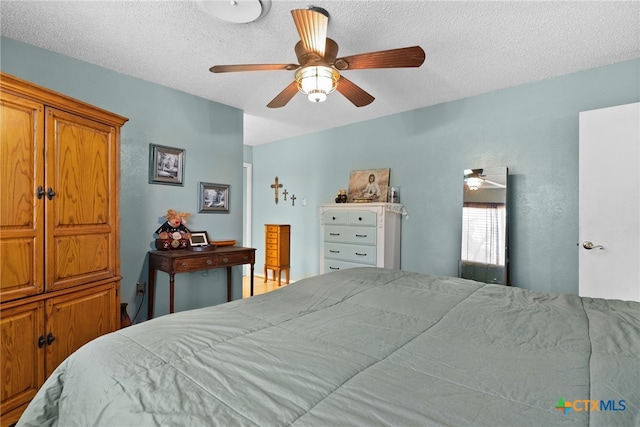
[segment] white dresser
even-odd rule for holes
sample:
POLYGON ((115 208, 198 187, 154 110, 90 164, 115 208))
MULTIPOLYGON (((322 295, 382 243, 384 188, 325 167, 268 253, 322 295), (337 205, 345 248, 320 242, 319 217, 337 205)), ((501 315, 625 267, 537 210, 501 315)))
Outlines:
POLYGON ((355 267, 372 266, 400 269, 400 246, 402 205, 390 203, 333 203, 319 206, 320 213, 321 229, 320 274, 355 267))

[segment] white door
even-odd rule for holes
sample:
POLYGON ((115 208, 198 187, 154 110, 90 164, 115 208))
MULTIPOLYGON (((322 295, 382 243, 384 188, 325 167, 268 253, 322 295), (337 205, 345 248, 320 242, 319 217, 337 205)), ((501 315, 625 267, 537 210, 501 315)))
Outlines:
POLYGON ((631 104, 595 110, 580 113, 579 125, 579 296, 640 301, 640 103, 631 104))

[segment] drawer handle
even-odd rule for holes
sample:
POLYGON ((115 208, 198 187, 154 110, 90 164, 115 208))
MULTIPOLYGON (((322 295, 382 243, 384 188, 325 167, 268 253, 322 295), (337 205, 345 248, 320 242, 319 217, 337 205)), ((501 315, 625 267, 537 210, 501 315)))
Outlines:
POLYGON ((223 258, 223 262, 225 263, 229 262, 229 259, 227 258, 223 258))
POLYGON ((41 348, 45 345, 45 338, 42 334, 38 339, 38 347, 41 348))
POLYGON ((368 254, 364 253, 356 253, 358 252, 354 253, 358 256, 365 256, 368 254))
POLYGON ((330 236, 340 236, 340 233, 329 233, 330 236))
POLYGON ((336 250, 329 250, 330 253, 340 253, 340 251, 336 250))
POLYGON ((188 263, 186 262, 182 262, 181 265, 183 267, 187 267, 188 265, 188 263))
POLYGON ((210 259, 207 259, 206 264, 208 265, 212 265, 213 263, 214 262, 210 259))
POLYGON ((336 220, 336 217, 334 216, 333 215, 332 220, 336 220))
POLYGON ((362 217, 358 217, 358 220, 361 221, 364 219, 362 217))
POLYGON ((365 238, 368 236, 366 235, 358 234, 354 235, 357 237, 361 237, 365 238))
POLYGON ((55 341, 55 338, 51 332, 47 335, 47 344, 50 345, 55 341))
POLYGON ((248 260, 248 256, 244 256, 243 259, 244 260, 248 260))
POLYGON ((329 269, 332 270, 338 270, 341 268, 333 267, 330 266, 329 269))

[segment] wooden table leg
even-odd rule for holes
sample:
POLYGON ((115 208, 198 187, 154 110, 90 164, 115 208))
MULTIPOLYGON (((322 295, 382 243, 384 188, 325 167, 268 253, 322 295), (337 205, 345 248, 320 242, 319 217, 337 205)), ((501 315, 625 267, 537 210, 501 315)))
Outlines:
POLYGON ((153 319, 154 303, 154 295, 155 283, 156 269, 149 266, 148 283, 148 320, 153 319))
POLYGON ((169 275, 170 279, 170 313, 174 313, 174 282, 175 274, 171 274, 169 275))
POLYGON ((253 296, 254 292, 254 265, 252 262, 250 265, 251 274, 250 279, 250 296, 253 296))
POLYGON ((227 301, 229 302, 231 301, 232 291, 232 270, 231 266, 227 266, 226 271, 227 269, 227 301))

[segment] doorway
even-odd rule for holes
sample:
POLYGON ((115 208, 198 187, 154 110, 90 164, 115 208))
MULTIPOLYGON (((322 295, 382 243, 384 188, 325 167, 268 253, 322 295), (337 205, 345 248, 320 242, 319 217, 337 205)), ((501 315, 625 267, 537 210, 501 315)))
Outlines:
MULTIPOLYGON (((243 227, 242 246, 248 247, 252 247, 252 182, 252 163, 243 163, 243 193, 244 197, 243 210, 243 227)), ((243 276, 247 276, 250 275, 250 265, 243 265, 243 276)))

